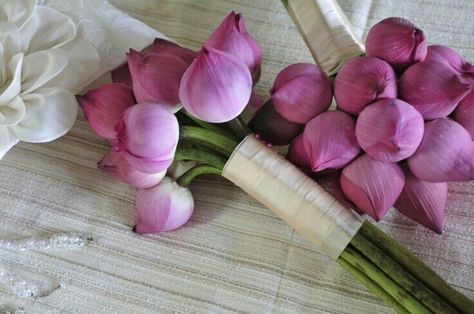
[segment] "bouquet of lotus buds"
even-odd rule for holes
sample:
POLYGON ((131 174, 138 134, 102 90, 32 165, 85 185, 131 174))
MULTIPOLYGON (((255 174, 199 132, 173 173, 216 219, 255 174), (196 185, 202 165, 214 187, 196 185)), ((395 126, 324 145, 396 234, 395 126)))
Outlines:
POLYGON ((127 64, 112 73, 114 81, 79 97, 80 104, 92 128, 111 143, 111 149, 98 164, 100 168, 138 189, 136 201, 137 218, 135 231, 140 234, 173 230, 185 224, 191 216, 194 208, 193 198, 187 186, 197 177, 204 174, 222 175, 254 197, 314 243, 398 312, 425 313, 469 312, 474 303, 450 286, 410 252, 351 209, 379 219, 395 204, 402 213, 436 231, 441 232, 447 181, 470 180, 474 174, 473 115, 467 112, 473 107, 471 93, 474 75, 471 66, 450 48, 438 46, 427 48, 421 31, 408 21, 398 18, 384 20, 371 29, 367 43, 368 56, 351 58, 340 70, 334 81, 318 66, 311 64, 291 64, 276 77, 269 101, 261 105, 251 89, 259 79, 262 52, 258 42, 248 33, 243 16, 231 12, 210 36, 198 53, 161 39, 144 52, 130 51, 127 64), (310 176, 319 171, 330 173, 335 180, 324 189, 310 176), (287 159, 271 147, 290 143, 287 159), (240 116, 246 107, 255 113, 248 126, 240 116), (338 110, 327 111, 335 94, 338 110), (447 117, 454 111, 457 122, 447 117))

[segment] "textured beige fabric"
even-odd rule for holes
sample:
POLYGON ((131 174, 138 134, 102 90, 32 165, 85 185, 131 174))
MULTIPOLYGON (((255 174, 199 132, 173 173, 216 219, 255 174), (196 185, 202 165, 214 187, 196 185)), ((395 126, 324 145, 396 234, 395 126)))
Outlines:
MULTIPOLYGON (((86 248, 74 251, 19 252, 0 250, 0 262, 32 272, 57 278, 63 285, 48 297, 36 299, 17 299, 6 287, 0 286, 0 302, 23 307, 27 313, 145 313, 178 312, 205 313, 238 312, 267 313, 309 312, 316 313, 388 313, 392 312, 314 246, 297 235, 279 219, 229 182, 214 178, 203 179, 192 186, 197 208, 190 222, 179 231, 153 236, 139 237, 129 231, 134 223, 134 190, 97 171, 94 166, 108 146, 91 131, 81 116, 72 131, 62 139, 48 144, 19 144, 0 163, 0 239, 13 238, 58 231, 76 230, 89 232, 95 239, 86 248)), ((200 44, 230 10, 243 12, 250 30, 262 44, 264 55, 263 74, 257 90, 262 96, 266 95, 276 73, 292 62, 311 61, 311 56, 280 2, 275 0, 205 1, 112 0, 117 6, 168 36, 191 48, 198 49, 200 44)), ((450 283, 470 297, 474 297, 474 183, 450 185, 445 232, 441 237, 431 233, 393 212, 380 224, 383 229, 408 246, 450 283)), ((340 5, 353 23, 358 34, 365 35, 367 28, 386 16, 397 15, 411 18, 425 30, 430 42, 446 44, 458 50, 470 60, 474 60, 474 3, 470 0, 441 1, 383 0, 340 0, 340 5)))

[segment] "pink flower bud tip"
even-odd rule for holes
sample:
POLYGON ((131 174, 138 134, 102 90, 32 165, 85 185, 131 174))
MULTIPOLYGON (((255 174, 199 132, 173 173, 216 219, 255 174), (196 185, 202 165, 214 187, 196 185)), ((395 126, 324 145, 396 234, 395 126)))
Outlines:
POLYGON ((245 64, 239 59, 230 54, 217 50, 213 48, 203 47, 198 56, 184 74, 181 80, 179 91, 179 96, 183 105, 188 112, 200 119, 208 122, 219 123, 226 122, 238 116, 243 110, 249 101, 252 89, 252 79, 249 70, 245 64))
POLYGON ((472 87, 462 79, 454 69, 446 63, 433 60, 416 63, 407 69, 400 78, 400 98, 406 101, 415 107, 423 116, 425 120, 429 120, 448 116, 456 107, 459 103, 470 91, 472 87))
POLYGON ((117 135, 117 142, 114 148, 122 154, 133 167, 142 172, 153 174, 167 169, 172 163, 178 141, 179 133, 179 128, 177 119, 165 106, 157 104, 138 104, 129 108, 125 111, 116 127, 117 135))
POLYGON ((432 60, 445 63, 449 65, 459 73, 463 77, 469 80, 470 78, 472 84, 474 77, 474 66, 470 63, 465 60, 454 50, 446 46, 438 45, 428 46, 428 51, 425 60, 430 61, 432 60))
POLYGON ((367 54, 384 60, 394 67, 398 71, 402 71, 415 62, 423 61, 427 53, 427 47, 425 37, 421 29, 408 20, 397 17, 391 17, 381 21, 373 26, 369 31, 365 42, 367 54))
POLYGON ((277 76, 271 90, 272 100, 276 110, 283 117, 289 121, 302 124, 306 124, 310 120, 318 114, 327 110, 331 104, 332 96, 332 89, 330 80, 324 72, 317 65, 306 63, 297 63, 289 66, 282 70, 277 76))
POLYGON ((396 99, 384 99, 376 102, 366 107, 360 114, 357 120, 355 133, 358 141, 363 150, 373 158, 380 161, 391 162, 398 162, 411 156, 416 150, 421 142, 423 136, 424 126, 423 118, 417 110, 406 102, 396 99))
POLYGON ((341 177, 341 187, 346 197, 360 209, 378 221, 383 217, 394 204, 401 192, 404 184, 404 175, 402 170, 398 164, 394 163, 388 163, 375 160, 368 155, 363 155, 344 168, 341 177))
POLYGON ((256 40, 248 33, 243 16, 232 11, 222 22, 219 26, 210 36, 205 42, 204 46, 220 50, 230 54, 237 58, 241 59, 249 69, 255 81, 257 81, 260 74, 260 68, 262 60, 262 54, 260 46, 256 40))
POLYGON ((135 103, 134 97, 131 89, 124 84, 120 83, 110 83, 90 91, 83 96, 79 96, 78 100, 86 118, 94 131, 100 136, 109 140, 115 139, 116 135, 115 127, 124 111, 135 103))
POLYGON ((441 118, 426 123, 425 128, 424 135, 420 145, 415 154, 408 159, 408 164, 411 171, 415 176, 422 180, 430 182, 465 181, 469 181, 474 179, 474 144, 469 134, 461 125, 450 119, 446 118, 441 118))
POLYGON ((122 154, 118 153, 114 151, 109 151, 101 160, 98 164, 98 168, 111 175, 134 187, 141 188, 149 188, 154 186, 160 183, 160 182, 164 177, 167 171, 162 171, 157 173, 151 174, 144 173, 139 171, 132 167, 122 154))
POLYGON ((329 111, 318 115, 309 122, 304 129, 303 136, 304 147, 309 158, 312 170, 316 172, 326 169, 336 169, 341 168, 350 163, 359 153, 360 149, 355 136, 355 123, 352 117, 341 111, 329 111))
POLYGON ((351 114, 357 115, 369 104, 381 99, 397 97, 397 80, 395 72, 389 64, 378 58, 366 56, 367 57, 357 57, 352 59, 344 65, 335 78, 334 87, 334 95, 339 109, 351 114))
POLYGON ((444 215, 447 196, 447 185, 445 182, 439 183, 433 183, 420 180, 412 174, 408 173, 405 178, 405 184, 401 193, 401 194, 395 204, 397 211, 430 229, 439 234, 442 233, 444 222, 444 215))
POLYGON ((179 186, 176 182, 166 176, 159 185, 148 189, 140 189, 137 194, 136 201, 136 208, 137 214, 135 231, 140 234, 155 233, 168 231, 176 229, 184 225, 190 218, 194 209, 194 201, 191 192, 187 188, 179 186))

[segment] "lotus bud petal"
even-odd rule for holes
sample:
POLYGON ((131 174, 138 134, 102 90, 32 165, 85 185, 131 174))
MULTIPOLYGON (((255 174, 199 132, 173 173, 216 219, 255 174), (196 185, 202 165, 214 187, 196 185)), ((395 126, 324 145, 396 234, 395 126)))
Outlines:
POLYGON ((350 163, 359 153, 360 149, 355 136, 355 123, 352 117, 345 113, 340 111, 329 111, 321 114, 312 119, 305 127, 303 135, 304 146, 309 157, 311 164, 312 171, 317 172, 326 169, 336 169, 341 168, 350 163))
POLYGON ((204 46, 214 48, 229 53, 242 60, 247 66, 252 74, 254 81, 257 81, 260 74, 260 68, 262 60, 262 53, 259 43, 248 33, 243 16, 232 11, 223 21, 220 25, 210 36, 206 41, 204 46))
POLYGON ((423 61, 427 53, 427 47, 425 37, 422 31, 418 27, 408 20, 397 17, 391 17, 381 21, 373 26, 368 33, 365 44, 368 55, 380 58, 384 60, 394 67, 398 71, 402 71, 415 62, 423 61))
POLYGON ((152 46, 152 51, 158 54, 171 54, 176 56, 183 60, 188 64, 191 64, 193 60, 197 57, 198 53, 192 50, 182 47, 179 45, 169 41, 160 38, 156 38, 152 46))
POLYGON ((291 163, 298 167, 302 170, 306 172, 311 172, 311 162, 307 153, 306 152, 303 141, 303 134, 300 134, 291 142, 286 157, 291 163))
POLYGON ((423 116, 427 120, 445 117, 451 113, 462 99, 470 92, 471 88, 468 84, 464 83, 455 70, 447 64, 437 61, 426 61, 415 64, 406 70, 401 77, 400 82, 400 98, 406 101, 415 107, 423 116))
POLYGON ((90 91, 86 94, 78 97, 79 104, 84 112, 85 116, 89 123, 96 133, 102 137, 110 140, 115 139, 116 135, 115 127, 124 111, 135 103, 132 90, 124 84, 118 83, 110 83, 90 91))
POLYGON ((184 225, 190 218, 194 209, 194 202, 192 194, 188 188, 182 187, 166 176, 159 185, 148 189, 140 189, 137 194, 136 201, 136 206, 137 214, 135 231, 140 234, 155 233, 169 231, 176 229, 184 225))
POLYGON ((118 83, 122 83, 126 85, 130 88, 133 88, 132 78, 130 72, 129 68, 128 63, 126 63, 111 72, 112 80, 113 82, 118 83))
POLYGON ((193 62, 183 75, 179 89, 180 100, 187 111, 201 120, 214 123, 219 123, 226 122, 238 116, 243 110, 249 101, 252 89, 252 79, 249 70, 243 62, 239 59, 230 54, 211 48, 203 47, 199 55, 193 62))
POLYGON ((470 134, 472 139, 474 140, 474 91, 471 91, 458 105, 454 113, 454 119, 464 127, 470 134))
POLYGON ((177 118, 163 105, 147 103, 149 104, 138 104, 129 108, 125 111, 116 127, 117 135, 117 142, 114 146, 114 150, 122 153, 130 164, 139 171, 151 174, 166 170, 172 163, 178 141, 179 133, 179 128, 177 118))
POLYGON ((442 233, 444 222, 444 215, 447 196, 447 185, 445 182, 435 183, 423 181, 410 174, 406 174, 405 180, 405 184, 399 198, 395 203, 395 207, 399 212, 439 234, 442 233))
POLYGON ((248 124, 249 127, 264 140, 275 145, 287 145, 299 134, 303 131, 304 125, 302 124, 291 122, 282 117, 275 109, 271 100, 270 99, 260 108, 248 124))
POLYGON ((396 99, 384 99, 376 102, 366 107, 360 114, 357 120, 355 133, 358 142, 362 149, 374 159, 387 162, 397 162, 411 156, 416 150, 421 142, 423 136, 424 124, 423 118, 419 112, 411 105, 403 101, 396 99))
POLYGON ((447 118, 441 118, 429 122, 425 124, 425 129, 423 138, 419 147, 413 156, 408 159, 408 164, 411 171, 415 176, 422 180, 430 182, 467 181, 474 179, 474 144, 469 134, 461 125, 454 121, 447 118))
POLYGON ((474 79, 474 66, 465 60, 454 50, 446 46, 440 45, 433 45, 428 47, 427 57, 426 55, 425 61, 429 61, 434 60, 434 61, 443 62, 448 64, 462 75, 466 75, 472 79, 474 79))
POLYGON ((132 167, 122 154, 118 153, 114 151, 109 151, 101 160, 98 164, 98 168, 109 174, 134 187, 141 188, 149 188, 155 186, 161 182, 165 175, 167 171, 162 171, 157 173, 151 174, 144 173, 139 171, 132 167))
POLYGON ((401 192, 404 184, 404 175, 402 170, 398 164, 394 163, 388 163, 375 160, 368 155, 363 155, 346 167, 344 169, 341 176, 341 187, 346 197, 360 209, 378 221, 383 217, 394 204, 401 192))
POLYGON ((305 124, 318 114, 327 110, 331 104, 332 96, 332 87, 328 77, 319 67, 313 64, 305 63, 297 63, 289 66, 282 70, 277 76, 271 90, 272 100, 276 110, 282 116, 289 121, 302 124, 305 124))
POLYGON ((180 81, 184 73, 191 63, 177 55, 169 53, 139 52, 131 49, 128 55, 128 62, 133 84, 133 91, 138 103, 155 102, 167 105, 173 111, 179 110, 179 87, 180 81))
POLYGON ((358 115, 365 107, 371 103, 381 99, 397 97, 397 80, 395 72, 389 64, 382 60, 374 57, 356 57, 346 63, 336 76, 334 84, 334 95, 339 109, 351 114, 358 115))

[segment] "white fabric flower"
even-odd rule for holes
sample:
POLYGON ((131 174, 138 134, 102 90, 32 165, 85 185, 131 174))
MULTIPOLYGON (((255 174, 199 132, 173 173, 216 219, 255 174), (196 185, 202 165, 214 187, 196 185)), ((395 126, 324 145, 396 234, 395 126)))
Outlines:
POLYGON ((77 115, 78 106, 74 95, 94 75, 99 63, 99 58, 94 47, 82 40, 76 38, 76 26, 70 18, 48 7, 37 5, 37 0, 0 0, 0 158, 19 141, 38 143, 51 141, 67 133, 73 125, 77 115))

